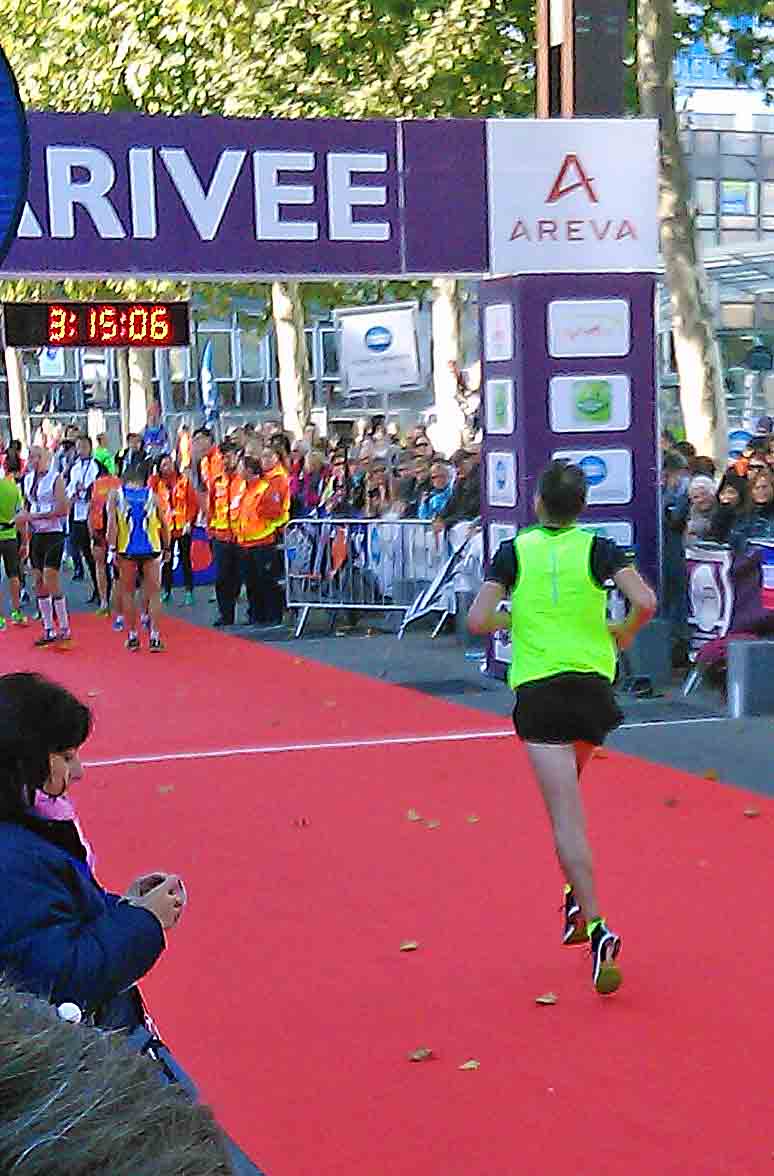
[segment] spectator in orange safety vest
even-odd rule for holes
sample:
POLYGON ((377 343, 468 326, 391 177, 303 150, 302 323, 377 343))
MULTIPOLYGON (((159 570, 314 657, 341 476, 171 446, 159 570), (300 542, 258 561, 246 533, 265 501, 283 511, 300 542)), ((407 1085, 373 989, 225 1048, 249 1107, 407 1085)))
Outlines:
MULTIPOLYGON (((98 616, 109 616, 110 587, 111 583, 107 562, 107 545, 106 538, 107 516, 107 500, 111 491, 120 489, 122 484, 120 477, 108 474, 101 474, 94 483, 89 508, 88 527, 91 538, 99 599, 98 616)), ((120 602, 118 602, 118 612, 121 612, 120 602)))
POLYGON ((264 459, 273 463, 267 477, 264 471, 261 459, 252 454, 244 454, 242 464, 246 482, 236 519, 236 532, 242 558, 242 572, 247 589, 249 608, 248 620, 250 624, 269 627, 281 625, 283 617, 283 599, 277 583, 276 566, 276 541, 278 529, 287 521, 289 506, 289 491, 287 477, 273 452, 264 449, 264 459), (279 472, 271 473, 276 466, 279 472))
POLYGON ((157 495, 162 514, 169 528, 171 558, 163 564, 162 571, 163 600, 167 601, 171 598, 175 547, 183 572, 186 605, 194 605, 193 569, 191 559, 192 527, 198 516, 200 507, 199 498, 187 473, 182 473, 172 457, 165 455, 159 460, 157 473, 149 481, 150 487, 157 495))
POLYGON ((242 496, 245 489, 245 480, 238 468, 239 464, 239 448, 229 440, 225 440, 219 447, 223 469, 210 483, 208 506, 208 532, 212 541, 216 570, 216 582, 215 587, 219 613, 214 623, 215 628, 234 625, 236 604, 242 581, 242 552, 237 543, 238 515, 242 496))

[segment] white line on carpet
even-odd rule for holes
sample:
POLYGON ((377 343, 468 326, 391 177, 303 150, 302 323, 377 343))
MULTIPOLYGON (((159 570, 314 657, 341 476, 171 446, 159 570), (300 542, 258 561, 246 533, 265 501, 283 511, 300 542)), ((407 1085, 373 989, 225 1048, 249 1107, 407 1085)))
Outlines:
MULTIPOLYGON (((399 746, 495 739, 500 739, 513 736, 512 728, 498 730, 444 733, 428 735, 399 736, 368 739, 213 749, 149 755, 140 755, 90 761, 84 761, 84 767, 95 768, 140 764, 147 764, 285 753, 399 746)), ((726 721, 723 716, 679 720, 653 721, 623 724, 619 730, 636 728, 726 721)))

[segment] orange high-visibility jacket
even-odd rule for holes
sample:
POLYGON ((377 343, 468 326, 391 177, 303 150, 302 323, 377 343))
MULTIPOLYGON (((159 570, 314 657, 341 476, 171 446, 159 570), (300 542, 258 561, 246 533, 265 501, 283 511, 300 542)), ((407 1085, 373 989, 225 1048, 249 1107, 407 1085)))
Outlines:
POLYGON ((243 492, 235 522, 235 532, 238 545, 246 548, 271 545, 274 541, 274 535, 285 510, 282 486, 277 479, 268 479, 262 475, 248 481, 243 492))
POLYGON ((212 538, 227 542, 236 541, 237 520, 241 500, 246 484, 245 479, 236 472, 229 474, 224 471, 215 478, 210 484, 208 500, 208 530, 212 538))
POLYGON ((93 485, 89 508, 88 524, 92 534, 100 534, 105 532, 106 526, 106 517, 105 513, 108 497, 111 491, 121 488, 122 482, 119 477, 111 475, 103 475, 96 479, 93 485))
POLYGON ((264 475, 280 492, 282 496, 282 513, 275 523, 275 530, 281 528, 289 521, 291 501, 290 486, 287 472, 282 464, 278 464, 264 475))
POLYGON ((162 515, 168 526, 172 536, 177 537, 184 533, 186 527, 190 527, 196 520, 199 510, 198 498, 189 477, 181 473, 171 485, 155 474, 149 481, 149 485, 157 496, 162 515))

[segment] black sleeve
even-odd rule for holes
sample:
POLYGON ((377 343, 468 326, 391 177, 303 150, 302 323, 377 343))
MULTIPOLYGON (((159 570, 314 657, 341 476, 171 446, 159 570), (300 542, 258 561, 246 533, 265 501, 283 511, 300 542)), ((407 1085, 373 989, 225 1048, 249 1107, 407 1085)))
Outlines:
POLYGON ((485 580, 498 583, 509 592, 513 590, 517 577, 517 557, 513 539, 502 542, 486 570, 485 580))
POLYGON ((597 535, 594 539, 591 550, 590 562, 592 578, 602 587, 612 579, 617 572, 634 563, 634 552, 618 546, 613 540, 597 535))

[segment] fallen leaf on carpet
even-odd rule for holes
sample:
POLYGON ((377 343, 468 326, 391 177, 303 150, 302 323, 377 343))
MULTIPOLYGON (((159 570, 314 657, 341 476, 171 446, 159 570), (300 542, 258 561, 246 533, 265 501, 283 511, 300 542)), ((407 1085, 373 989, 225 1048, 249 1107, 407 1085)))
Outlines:
POLYGON ((593 754, 593 758, 605 759, 609 757, 607 752, 600 749, 594 749, 593 754))
POLYGON ((420 1062, 430 1060, 433 1056, 433 1051, 429 1048, 420 1048, 408 1054, 408 1059, 413 1062, 420 1062))
POLYGON ((555 1005, 559 999, 554 992, 548 992, 535 998, 536 1003, 540 1005, 555 1005))
POLYGON ((408 820, 412 822, 418 822, 422 820, 421 816, 414 808, 409 809, 406 815, 408 820))
POLYGON ((87 692, 87 697, 93 698, 99 696, 100 692, 96 690, 91 690, 87 692))
POLYGON ((474 1059, 470 1059, 464 1063, 459 1066, 458 1069, 463 1071, 478 1070, 480 1067, 480 1062, 474 1059))
POLYGON ((717 770, 711 769, 704 773, 703 778, 707 780, 715 781, 719 780, 719 776, 717 770))
POLYGON ((174 789, 174 784, 168 784, 166 785, 159 785, 158 788, 159 793, 164 794, 172 792, 174 789))
POLYGON ((293 819, 293 825, 298 828, 304 828, 309 826, 310 822, 308 818, 303 817, 293 819))
POLYGON ((399 950, 402 952, 409 952, 417 950, 419 946, 418 940, 405 940, 401 942, 399 950))
POLYGON ((745 817, 752 818, 760 816, 761 814, 760 810, 755 808, 749 808, 745 809, 743 814, 745 817))
POLYGON ((470 814, 467 818, 467 822, 473 824, 478 823, 481 819, 475 814, 470 814))
POLYGON ((427 829, 434 829, 440 827, 441 823, 440 819, 432 819, 425 822, 427 829))
POLYGON ((678 803, 678 799, 674 797, 668 797, 664 799, 664 806, 672 808, 677 807, 678 803))

